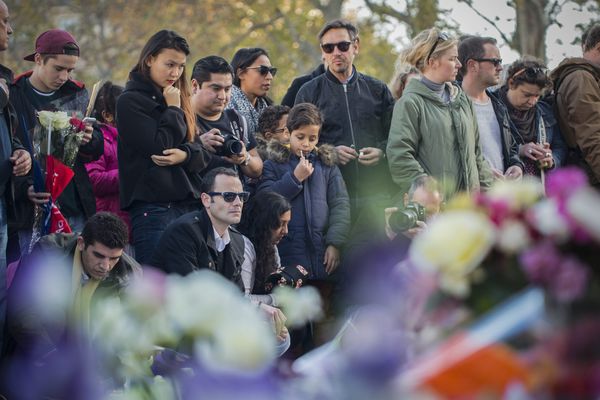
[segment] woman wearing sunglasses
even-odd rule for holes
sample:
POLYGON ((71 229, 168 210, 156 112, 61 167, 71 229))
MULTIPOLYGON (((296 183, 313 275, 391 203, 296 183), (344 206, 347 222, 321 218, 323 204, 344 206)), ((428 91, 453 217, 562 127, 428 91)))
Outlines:
POLYGON ((492 174, 482 155, 479 143, 479 134, 477 122, 471 103, 466 95, 454 81, 461 64, 458 59, 457 40, 433 27, 420 33, 413 39, 411 46, 400 54, 398 63, 407 63, 414 66, 422 75, 410 81, 394 108, 387 149, 387 154, 393 179, 405 194, 415 178, 424 175, 434 176, 439 182, 447 199, 461 191, 470 191, 489 186, 492 181, 492 174))
POLYGON ((561 166, 568 151, 566 144, 562 137, 559 126, 551 105, 539 99, 544 91, 552 86, 552 82, 548 75, 545 65, 534 59, 522 59, 516 61, 509 67, 505 84, 498 91, 499 98, 507 107, 514 139, 519 145, 519 155, 525 166, 524 173, 528 175, 540 176, 544 170, 561 166))
POLYGON ((118 153, 120 206, 130 214, 136 258, 142 265, 149 261, 162 233, 171 221, 183 214, 198 208, 201 179, 198 174, 208 165, 209 157, 199 141, 195 142, 195 115, 191 108, 189 82, 185 73, 185 65, 189 47, 185 39, 172 31, 162 30, 152 36, 142 50, 137 63, 131 71, 125 90, 117 102, 118 153))
POLYGON ((235 109, 243 115, 247 121, 249 134, 255 135, 258 129, 258 119, 261 113, 265 108, 273 103, 267 96, 267 94, 271 87, 272 81, 277 71, 277 68, 272 67, 268 54, 263 48, 241 48, 235 54, 231 63, 235 73, 231 95, 231 100, 227 107, 235 109))

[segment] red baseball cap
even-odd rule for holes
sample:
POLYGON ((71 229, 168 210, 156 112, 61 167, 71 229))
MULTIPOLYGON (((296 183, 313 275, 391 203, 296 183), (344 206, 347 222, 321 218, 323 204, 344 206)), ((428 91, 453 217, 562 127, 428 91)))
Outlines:
POLYGON ((43 54, 65 54, 79 56, 79 47, 74 37, 69 32, 59 29, 51 29, 39 35, 36 40, 35 45, 35 52, 25 57, 24 60, 30 61, 34 61, 36 53, 43 54))

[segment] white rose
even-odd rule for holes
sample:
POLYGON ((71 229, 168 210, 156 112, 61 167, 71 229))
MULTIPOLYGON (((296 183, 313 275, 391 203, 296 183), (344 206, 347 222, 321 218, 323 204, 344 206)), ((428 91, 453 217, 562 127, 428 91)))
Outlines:
POLYGON ((600 194, 595 190, 590 187, 586 187, 578 190, 572 195, 569 198, 567 202, 567 211, 578 224, 597 241, 600 242, 600 214, 598 211, 600 208, 600 194))
POLYGON ((528 176, 524 176, 522 180, 517 181, 513 180, 497 181, 486 194, 489 199, 500 200, 507 202, 513 210, 522 210, 534 204, 542 197, 544 192, 542 184, 538 179, 528 176))
POLYGON ((526 226, 521 222, 514 219, 510 219, 503 222, 499 230, 498 229, 497 242, 498 248, 504 252, 511 254, 515 254, 529 246, 531 239, 526 226))
POLYGON ((292 327, 298 327, 303 325, 310 321, 318 319, 322 316, 322 302, 318 290, 310 286, 306 286, 298 289, 293 289, 289 287, 277 287, 274 292, 276 298, 287 319, 286 325, 292 327))
POLYGON ((566 241, 569 237, 569 227, 567 222, 559 212, 558 207, 558 202, 554 199, 548 198, 541 201, 531 208, 528 216, 531 220, 532 225, 541 233, 545 236, 549 236, 561 242, 566 241))
POLYGON ((70 118, 66 112, 62 111, 58 111, 54 112, 50 111, 41 111, 37 113, 40 124, 46 128, 51 126, 53 130, 56 130, 68 128, 70 125, 70 118))

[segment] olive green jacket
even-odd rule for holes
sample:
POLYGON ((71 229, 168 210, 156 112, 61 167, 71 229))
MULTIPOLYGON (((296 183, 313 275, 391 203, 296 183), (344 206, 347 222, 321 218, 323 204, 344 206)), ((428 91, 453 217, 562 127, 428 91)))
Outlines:
POLYGON ((446 104, 438 95, 428 88, 419 79, 414 79, 409 82, 402 96, 395 105, 391 125, 387 148, 387 156, 393 180, 400 186, 403 192, 407 192, 414 179, 423 175, 431 175, 437 179, 447 199, 461 191, 471 191, 489 187, 493 180, 491 171, 483 158, 479 141, 478 126, 472 103, 458 85, 447 83, 450 94, 450 101, 446 104))

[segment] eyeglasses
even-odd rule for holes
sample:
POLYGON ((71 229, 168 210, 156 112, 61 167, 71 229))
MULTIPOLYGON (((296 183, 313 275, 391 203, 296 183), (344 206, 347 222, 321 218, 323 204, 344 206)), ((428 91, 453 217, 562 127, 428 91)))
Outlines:
POLYGON ((540 74, 546 76, 547 74, 547 69, 542 67, 526 67, 516 72, 511 78, 513 79, 522 74, 524 74, 525 77, 530 80, 534 80, 538 78, 540 74))
POLYGON ((494 66, 495 67, 499 67, 497 66, 502 65, 502 62, 503 60, 499 58, 473 58, 474 61, 481 62, 489 62, 493 64, 494 66))
POLYGON ((249 192, 244 191, 242 192, 212 192, 206 193, 210 196, 222 196, 225 202, 230 203, 235 201, 236 197, 240 197, 239 198, 242 203, 248 201, 250 194, 249 192))
POLYGON ((450 36, 445 32, 440 32, 436 41, 432 47, 426 59, 426 63, 428 61, 434 52, 438 45, 440 41, 445 41, 449 40, 450 36))
POLYGON ((272 76, 275 76, 278 70, 277 68, 273 67, 266 66, 264 65, 259 65, 261 66, 252 67, 248 67, 245 69, 257 69, 260 74, 264 76, 265 76, 269 73, 271 73, 272 76))
POLYGON ((352 41, 344 41, 336 43, 331 43, 321 44, 321 47, 323 51, 327 54, 329 54, 333 52, 336 46, 341 52, 345 52, 348 51, 350 47, 355 40, 354 38, 352 41))

